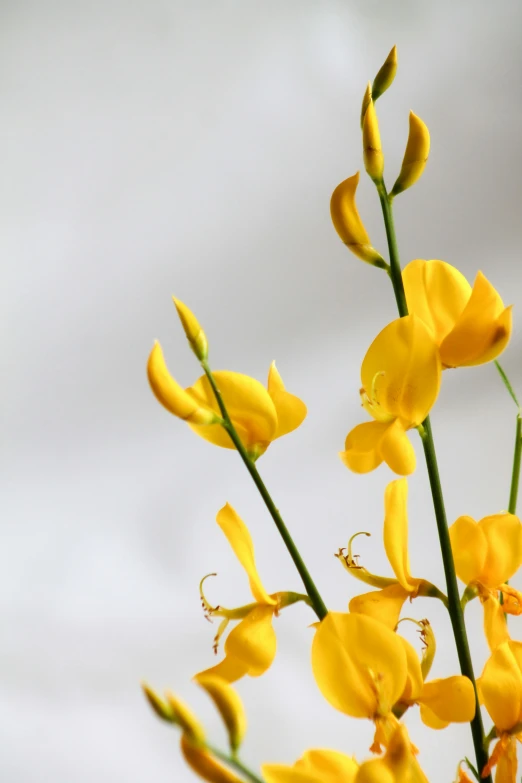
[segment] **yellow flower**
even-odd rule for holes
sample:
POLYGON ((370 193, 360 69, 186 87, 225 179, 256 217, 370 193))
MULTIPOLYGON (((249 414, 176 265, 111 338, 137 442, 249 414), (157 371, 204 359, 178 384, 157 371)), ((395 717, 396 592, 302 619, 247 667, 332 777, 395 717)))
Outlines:
POLYGON ((409 311, 419 316, 430 330, 439 348, 443 368, 478 365, 491 361, 500 355, 510 339, 512 326, 511 307, 505 308, 500 296, 482 273, 478 272, 472 289, 462 274, 454 267, 440 260, 423 260, 417 259, 407 264, 402 274, 409 311))
POLYGON ((222 678, 208 674, 200 674, 195 677, 196 682, 209 694, 219 712, 228 732, 230 747, 233 753, 237 752, 245 736, 247 724, 246 715, 243 704, 237 692, 222 678))
POLYGON ((383 757, 364 762, 360 767, 354 779, 354 783, 428 783, 427 779, 415 757, 406 727, 401 724, 397 724, 390 738, 389 744, 383 757))
POLYGON ((359 215, 355 202, 355 195, 359 179, 359 172, 340 183, 333 192, 330 205, 331 216, 335 229, 343 243, 358 257, 369 264, 385 269, 389 266, 371 244, 369 237, 359 215))
POLYGON ((385 461, 394 472, 400 475, 409 475, 415 470, 415 452, 406 434, 406 430, 419 426, 428 414, 438 395, 440 385, 441 369, 437 347, 426 326, 417 316, 411 315, 393 321, 382 330, 370 347, 362 363, 361 374, 362 387, 361 394, 362 405, 374 420, 357 426, 346 436, 345 451, 339 455, 348 468, 358 473, 368 473, 385 461))
POLYGON ((339 752, 331 750, 315 749, 306 752, 294 765, 272 764, 263 764, 261 770, 266 783, 337 783, 341 780, 345 783, 355 783, 357 770, 359 766, 355 760, 339 752))
POLYGON ((403 478, 389 483, 385 491, 384 545, 387 556, 395 575, 395 579, 373 575, 360 565, 352 554, 353 536, 349 543, 347 556, 342 555, 343 549, 337 555, 348 572, 363 582, 383 589, 356 596, 350 602, 349 611, 369 615, 383 622, 392 630, 396 628, 403 605, 407 598, 412 600, 419 595, 446 598, 427 580, 411 577, 408 550, 407 479, 403 478))
MULTIPOLYGON (((306 406, 299 398, 287 392, 276 366, 273 362, 269 371, 267 388, 252 377, 229 371, 216 371, 214 376, 233 424, 242 442, 251 456, 256 458, 264 453, 272 441, 296 429, 306 417, 306 406)), ((157 399, 168 411, 185 420, 198 435, 215 445, 227 448, 235 448, 226 430, 222 426, 221 414, 209 381, 205 374, 199 378, 193 386, 183 390, 171 376, 166 366, 160 344, 156 343, 150 355, 148 363, 148 376, 151 387, 157 399)))
POLYGON ((508 640, 502 643, 494 651, 485 666, 482 675, 477 682, 481 703, 483 703, 495 725, 498 740, 486 767, 482 772, 483 776, 490 773, 492 768, 498 764, 497 771, 495 779, 496 783, 515 783, 517 766, 516 740, 522 741, 522 642, 508 640))
POLYGON ((237 558, 247 573, 254 602, 234 609, 228 609, 222 606, 212 607, 205 598, 202 587, 206 577, 201 581, 200 587, 201 599, 206 616, 210 619, 214 617, 223 617, 214 640, 214 649, 217 653, 218 643, 230 621, 241 620, 227 637, 224 648, 226 657, 219 664, 196 675, 196 681, 203 676, 214 675, 230 683, 235 681, 247 674, 253 677, 262 675, 272 664, 276 651, 276 638, 272 623, 273 617, 283 608, 301 600, 308 601, 308 597, 292 592, 267 593, 260 579, 255 562, 253 543, 247 527, 232 507, 228 503, 219 511, 216 519, 228 540, 237 558))

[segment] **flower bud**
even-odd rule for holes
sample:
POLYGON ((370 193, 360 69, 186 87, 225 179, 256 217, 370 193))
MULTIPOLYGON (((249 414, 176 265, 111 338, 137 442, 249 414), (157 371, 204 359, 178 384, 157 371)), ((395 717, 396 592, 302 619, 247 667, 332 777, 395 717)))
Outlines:
POLYGON ((373 100, 370 100, 364 116, 362 132, 363 134, 363 151, 365 167, 368 174, 374 182, 381 182, 384 168, 384 159, 382 151, 380 135, 376 113, 373 100))
POLYGON ((142 683, 141 687, 151 707, 158 717, 163 720, 170 723, 176 723, 171 707, 158 696, 146 683, 142 683))
POLYGON ((342 241, 353 253, 364 261, 375 266, 386 269, 388 266, 380 254, 371 246, 369 237, 360 218, 355 202, 355 195, 359 179, 359 173, 358 173, 340 183, 333 192, 331 199, 330 208, 332 221, 337 232, 342 241))
POLYGON ((170 691, 166 691, 166 697, 168 704, 172 711, 174 722, 179 725, 183 732, 183 735, 189 740, 191 744, 198 745, 202 745, 205 740, 205 733, 201 724, 193 713, 185 703, 170 691))
POLYGON ((412 112, 410 112, 409 119, 409 134, 400 174, 397 179, 390 194, 393 197, 410 187, 420 178, 424 170, 429 155, 430 145, 430 136, 428 128, 420 118, 412 112))
POLYGON ((372 100, 372 91, 371 84, 369 81, 366 90, 364 94, 361 109, 361 113, 360 120, 361 128, 362 130, 365 115, 369 105, 372 100))
POLYGON ((209 409, 199 405, 194 398, 177 383, 168 371, 160 344, 156 342, 150 354, 147 366, 148 379, 152 390, 159 402, 170 412, 176 416, 193 424, 210 425, 219 422, 219 418, 209 409))
POLYGON ((179 300, 173 297, 173 301, 187 338, 192 349, 199 361, 205 361, 208 356, 208 344, 206 336, 203 330, 195 316, 187 306, 179 300))
POLYGON ((230 748, 233 754, 238 750, 246 732, 247 723, 245 711, 241 699, 232 686, 220 677, 207 674, 200 674, 195 677, 196 682, 205 690, 212 699, 221 716, 228 732, 230 748))
POLYGON ((242 783, 241 779, 211 756, 209 752, 203 748, 194 746, 184 734, 181 739, 181 749, 185 760, 192 770, 204 780, 210 783, 242 783))
POLYGON ((386 60, 374 79, 372 90, 373 101, 375 101, 390 87, 394 80, 397 69, 397 49, 395 45, 391 50, 386 60))

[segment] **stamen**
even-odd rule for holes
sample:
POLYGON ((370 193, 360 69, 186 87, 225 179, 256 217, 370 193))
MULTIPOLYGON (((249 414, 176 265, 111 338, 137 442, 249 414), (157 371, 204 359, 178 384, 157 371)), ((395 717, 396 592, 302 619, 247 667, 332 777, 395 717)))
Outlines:
POLYGON ((352 543, 355 538, 361 535, 364 535, 368 537, 372 535, 367 532, 362 531, 355 534, 349 539, 348 546, 348 554, 344 559, 349 567, 354 567, 358 568, 357 559, 361 556, 352 554, 352 543))
POLYGON ((207 578, 217 576, 217 573, 210 573, 203 577, 200 582, 199 587, 201 602, 205 618, 210 622, 212 622, 211 618, 213 614, 219 611, 219 605, 213 607, 207 600, 204 594, 203 589, 203 585, 207 578))

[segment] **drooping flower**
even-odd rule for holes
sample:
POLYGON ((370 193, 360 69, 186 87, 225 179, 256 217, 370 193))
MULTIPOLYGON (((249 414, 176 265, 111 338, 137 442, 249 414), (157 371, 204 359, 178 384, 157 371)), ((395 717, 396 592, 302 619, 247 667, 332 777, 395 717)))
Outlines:
POLYGON ((482 273, 478 272, 472 288, 463 275, 454 267, 443 261, 418 259, 409 263, 403 271, 402 275, 409 311, 419 316, 429 329, 439 347, 440 355, 443 368, 479 365, 493 360, 503 351, 510 339, 512 327, 511 307, 505 308, 500 296, 482 273))
POLYGON ((208 620, 217 617, 222 618, 214 642, 214 649, 216 653, 219 641, 230 621, 240 621, 227 637, 224 647, 225 657, 220 663, 196 675, 196 679, 208 675, 215 675, 230 683, 235 681, 247 674, 253 677, 262 675, 272 664, 276 651, 276 638, 272 623, 273 617, 282 609, 298 601, 309 601, 308 596, 290 592, 267 593, 260 579, 255 562, 253 543, 247 527, 233 508, 227 503, 218 513, 216 520, 227 538, 237 558, 247 573, 254 602, 232 609, 228 609, 220 605, 213 607, 205 598, 202 587, 206 577, 201 581, 200 590, 203 607, 208 620))
POLYGON ((482 675, 477 682, 481 702, 486 708, 495 726, 498 739, 486 767, 482 772, 483 776, 490 774, 492 769, 498 764, 494 783, 516 783, 517 762, 516 741, 522 741, 522 643, 510 640, 502 643, 495 649, 486 663, 482 675))
POLYGON ((349 542, 347 554, 342 549, 337 556, 348 572, 363 582, 382 589, 357 596, 350 601, 349 610, 371 616, 383 622, 392 630, 396 628, 403 605, 408 597, 411 601, 418 596, 431 596, 446 599, 441 592, 432 584, 426 580, 411 576, 408 550, 407 479, 403 478, 390 482, 385 491, 385 513, 383 537, 386 554, 394 572, 395 579, 373 575, 358 564, 357 558, 352 555, 352 543, 354 536, 349 542))
MULTIPOLYGON (((239 373, 227 371, 218 371, 213 374, 233 424, 244 446, 252 457, 256 458, 264 453, 272 441, 296 429, 306 417, 306 406, 299 398, 287 392, 276 366, 272 363, 269 372, 267 389, 256 379, 239 373)), ((210 383, 206 375, 201 376, 192 387, 183 390, 167 370, 160 344, 156 343, 150 355, 147 368, 150 385, 157 399, 169 412, 185 420, 198 435, 215 445, 226 448, 236 448, 222 424, 221 413, 210 383)))
POLYGON ((301 758, 292 765, 274 764, 263 764, 261 770, 266 783, 340 783, 355 783, 357 771, 360 766, 355 760, 337 751, 321 749, 315 749, 305 752, 301 758))
POLYGON ((419 426, 426 417, 436 400, 440 388, 441 368, 437 347, 428 329, 415 314, 391 321, 375 339, 366 354, 361 367, 361 403, 374 420, 357 426, 347 435, 344 451, 340 455, 345 465, 355 472, 364 473, 371 471, 385 461, 394 472, 400 475, 410 475, 415 469, 415 452, 406 434, 406 430, 419 426))
POLYGON ((457 576, 467 585, 466 594, 479 596, 484 608, 484 630, 491 650, 508 638, 504 614, 522 615, 522 594, 506 583, 517 571, 522 564, 522 525, 518 517, 507 512, 486 517, 478 522, 468 516, 459 517, 449 529, 450 538, 457 576), (499 599, 499 592, 502 596, 502 605, 499 599))

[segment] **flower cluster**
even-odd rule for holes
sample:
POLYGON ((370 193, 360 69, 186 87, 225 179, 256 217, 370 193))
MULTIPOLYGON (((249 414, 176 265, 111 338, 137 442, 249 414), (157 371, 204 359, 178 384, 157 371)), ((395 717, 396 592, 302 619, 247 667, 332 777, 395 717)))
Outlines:
MULTIPOLYGON (((477 763, 455 759, 458 782, 489 778, 494 769, 496 783, 516 783, 516 741, 522 741, 522 642, 512 639, 506 616, 522 615, 522 595, 508 583, 522 564, 522 524, 515 514, 522 438, 519 411, 510 509, 484 517, 480 522, 463 515, 447 527, 429 416, 439 394, 445 370, 492 363, 505 348, 511 335, 511 308, 505 307, 497 291, 479 270, 472 287, 455 267, 441 260, 413 260, 401 271, 394 238, 389 241, 389 264, 373 246, 354 203, 359 174, 346 178, 332 193, 331 218, 341 240, 358 258, 389 273, 400 314, 375 337, 362 360, 360 400, 369 420, 354 425, 339 456, 349 470, 363 475, 385 463, 397 476, 384 487, 383 543, 391 574, 373 574, 353 552, 356 537, 370 534, 352 529, 347 546, 335 554, 343 569, 365 585, 365 592, 351 596, 345 612, 328 611, 258 471, 257 462, 273 441, 299 427, 307 414, 305 404, 287 390, 273 362, 266 387, 255 379, 235 372, 210 370, 207 336, 192 312, 180 300, 173 300, 190 345, 204 373, 192 386, 183 389, 168 372, 160 345, 156 343, 148 360, 148 379, 156 398, 169 412, 186 421, 195 433, 214 445, 237 450, 261 494, 303 581, 304 592, 285 590, 268 593, 257 571, 253 542, 247 526, 229 502, 218 511, 216 520, 248 578, 251 598, 233 608, 209 602, 205 575, 199 584, 204 617, 219 622, 212 644, 216 655, 224 639, 222 659, 193 676, 212 698, 229 733, 230 755, 215 749, 207 741, 204 729, 186 705, 168 691, 164 700, 146 685, 144 691, 157 716, 181 729, 181 750, 189 766, 202 778, 213 783, 340 783, 421 783, 427 781, 402 716, 418 706, 422 722, 431 730, 440 731, 452 723, 471 723, 477 763), (244 677, 261 677, 273 663, 277 646, 275 627, 284 609, 302 601, 316 614, 311 649, 311 667, 317 686, 328 703, 343 715, 372 722, 372 746, 353 757, 337 750, 311 749, 292 765, 264 763, 260 777, 239 761, 238 752, 247 726, 243 706, 232 684, 244 677), (427 462, 446 581, 446 592, 423 577, 412 575, 408 549, 408 481, 417 468, 415 450, 409 432, 417 429, 427 462), (417 597, 439 599, 449 612, 462 670, 449 677, 430 677, 436 653, 435 631, 427 618, 402 617, 405 603, 415 604, 417 597), (475 679, 464 622, 464 607, 476 597, 481 603, 490 655, 475 679), (420 631, 420 651, 402 635, 403 621, 412 621, 420 631), (494 725, 485 737, 482 720, 483 708, 494 725), (461 596, 456 577, 465 585, 461 596)), ((383 181, 384 162, 375 103, 392 83, 397 67, 395 46, 364 96, 361 118, 364 165, 378 192, 387 229, 393 228, 392 200, 420 179, 429 155, 430 137, 426 125, 412 112, 403 164, 389 193, 383 181)), ((422 564, 414 563, 413 574, 422 573, 422 564)))

